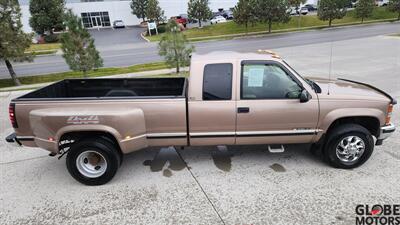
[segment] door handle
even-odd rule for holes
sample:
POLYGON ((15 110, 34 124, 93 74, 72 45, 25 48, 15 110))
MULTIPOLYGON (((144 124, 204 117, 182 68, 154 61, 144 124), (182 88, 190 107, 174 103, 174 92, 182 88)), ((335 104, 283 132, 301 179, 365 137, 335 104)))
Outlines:
POLYGON ((249 107, 238 107, 237 109, 237 113, 249 113, 250 109, 249 111, 249 107))

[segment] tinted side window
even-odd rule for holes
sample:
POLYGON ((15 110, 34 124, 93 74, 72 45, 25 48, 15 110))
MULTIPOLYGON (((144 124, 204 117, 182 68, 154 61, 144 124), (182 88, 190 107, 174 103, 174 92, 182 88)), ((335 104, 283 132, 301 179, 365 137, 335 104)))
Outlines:
POLYGON ((233 68, 232 64, 228 63, 221 64, 210 64, 206 65, 204 69, 203 82, 203 100, 230 100, 232 93, 232 72, 233 68))
POLYGON ((273 64, 266 64, 264 65, 260 64, 254 65, 248 64, 250 65, 243 65, 242 71, 241 94, 241 99, 292 99, 299 98, 302 88, 291 78, 287 72, 277 65, 273 64))

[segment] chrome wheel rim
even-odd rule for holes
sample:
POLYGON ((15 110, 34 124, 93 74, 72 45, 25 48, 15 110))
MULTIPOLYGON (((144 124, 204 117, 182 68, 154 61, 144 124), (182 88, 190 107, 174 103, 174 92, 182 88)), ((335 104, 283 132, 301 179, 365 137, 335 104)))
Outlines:
POLYGON ((78 155, 77 159, 76 160, 76 166, 79 172, 83 175, 89 178, 97 178, 101 176, 106 172, 107 166, 107 161, 106 161, 104 156, 99 153, 95 151, 92 151, 88 150, 90 151, 85 151, 78 155))
POLYGON ((360 158, 364 152, 365 150, 365 144, 363 140, 360 137, 356 136, 347 136, 342 139, 338 144, 336 148, 336 156, 342 161, 348 163, 354 162, 360 158))

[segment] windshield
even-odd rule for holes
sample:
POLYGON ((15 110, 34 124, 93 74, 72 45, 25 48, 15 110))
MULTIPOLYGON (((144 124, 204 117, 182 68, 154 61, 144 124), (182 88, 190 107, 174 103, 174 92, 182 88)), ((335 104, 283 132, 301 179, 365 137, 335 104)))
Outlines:
POLYGON ((303 77, 294 69, 284 60, 282 60, 285 65, 289 68, 299 77, 305 81, 307 80, 303 77))
POLYGON ((317 93, 321 93, 321 89, 318 84, 317 84, 313 81, 309 79, 305 78, 302 76, 294 69, 284 60, 282 60, 285 65, 291 69, 294 73, 308 84, 309 84, 310 87, 317 93))

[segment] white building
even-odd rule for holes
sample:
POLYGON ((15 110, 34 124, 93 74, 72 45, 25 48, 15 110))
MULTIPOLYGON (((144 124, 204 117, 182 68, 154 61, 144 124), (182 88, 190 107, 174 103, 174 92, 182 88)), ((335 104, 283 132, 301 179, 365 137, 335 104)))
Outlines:
MULTIPOLYGON (((110 27, 115 20, 122 20, 128 26, 140 24, 140 20, 135 15, 131 14, 130 0, 66 0, 66 8, 72 9, 75 14, 81 17, 86 28, 110 27)), ((187 4, 188 0, 159 0, 161 8, 164 10, 164 13, 167 18, 181 14, 186 14, 187 10, 187 4)), ((31 32, 32 30, 29 24, 30 13, 29 10, 29 0, 19 0, 21 7, 23 27, 26 32, 31 32)), ((210 7, 212 11, 216 11, 220 8, 228 9, 234 7, 238 0, 210 0, 210 7)))

